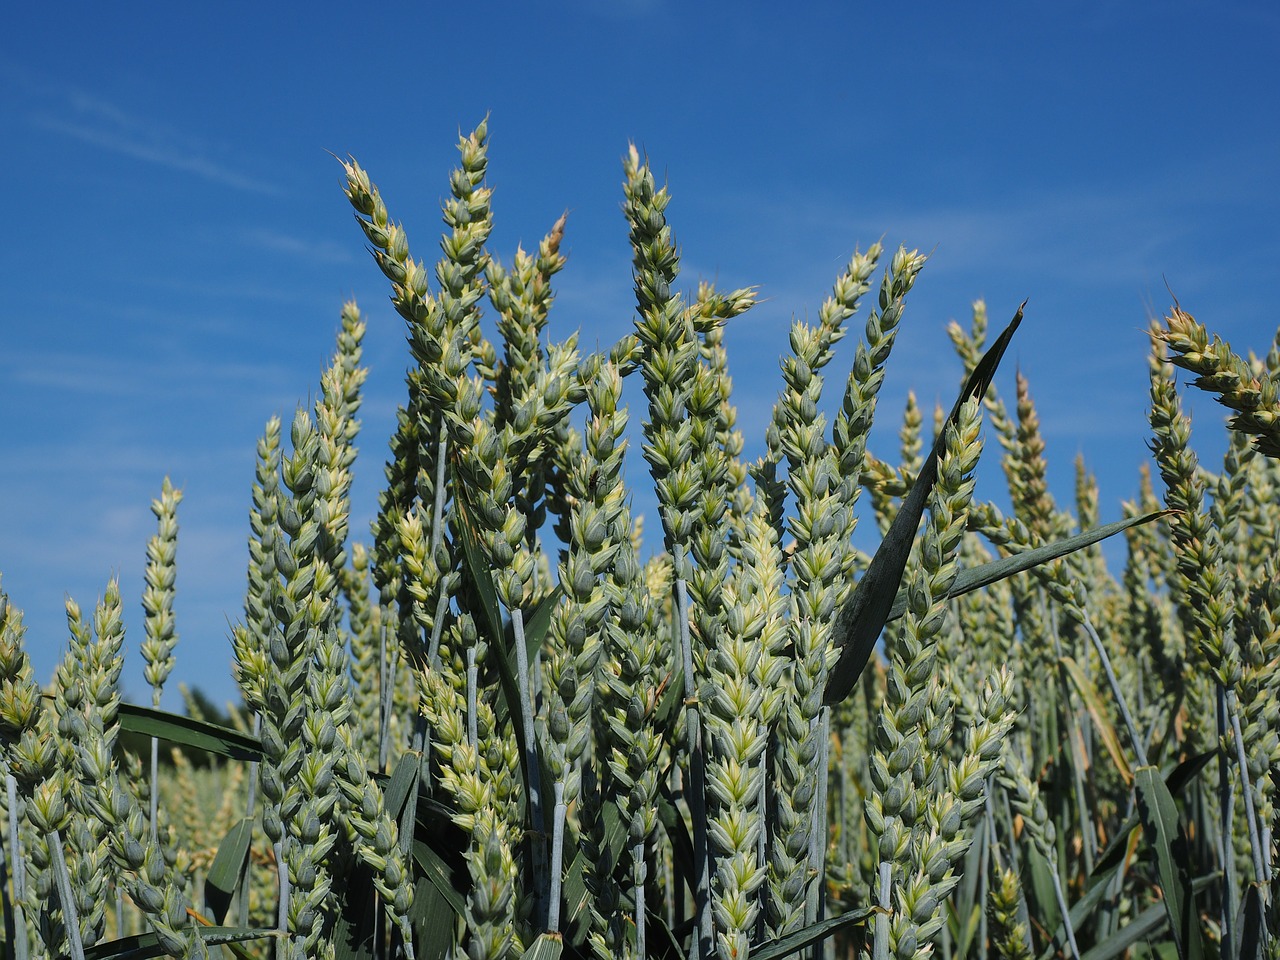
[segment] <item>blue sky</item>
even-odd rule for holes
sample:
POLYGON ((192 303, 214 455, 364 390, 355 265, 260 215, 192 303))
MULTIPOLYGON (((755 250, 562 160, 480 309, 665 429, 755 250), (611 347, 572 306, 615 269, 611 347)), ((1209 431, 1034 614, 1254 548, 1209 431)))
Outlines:
MULTIPOLYGON (((408 358, 402 327, 340 189, 339 155, 353 154, 370 172, 420 257, 432 260, 457 134, 491 113, 490 184, 496 188, 493 249, 508 261, 518 242, 532 248, 564 209, 570 213, 552 335, 580 329, 584 345, 610 344, 633 323, 629 255, 620 203, 621 157, 633 139, 670 182, 670 211, 689 288, 707 277, 728 288, 758 283, 766 301, 731 327, 727 339, 749 453, 759 450, 792 315, 812 317, 851 252, 880 238, 933 252, 909 301, 872 448, 890 459, 905 391, 949 405, 960 376, 944 327, 984 296, 997 325, 1028 297, 1027 318, 997 384, 1010 397, 1015 364, 1030 378, 1047 441, 1054 492, 1070 501, 1073 458, 1082 452, 1101 481, 1103 520, 1116 519, 1146 457, 1146 319, 1169 306, 1165 278, 1184 307, 1239 348, 1266 352, 1276 328, 1276 264, 1280 262, 1280 14, 1271 3, 1202 2, 900 5, 563 0, 536 4, 87 4, 25 4, 9 13, 0 43, 0 115, 8 238, 0 252, 0 436, 0 573, 25 622, 37 674, 47 680, 65 644, 64 596, 90 609, 112 574, 120 577, 131 638, 125 688, 142 699, 140 594, 151 503, 167 474, 186 491, 180 514, 177 680, 232 698, 228 623, 240 614, 254 442, 272 413, 286 417, 315 394, 345 298, 356 297, 368 319, 366 392, 353 529, 365 537, 408 358)), ((1198 437, 1208 457, 1220 456, 1221 411, 1205 397, 1190 397, 1198 437)), ((1000 476, 994 441, 979 470, 993 496, 1000 476)), ((852 354, 852 337, 835 362, 832 402, 852 354)), ((645 485, 637 450, 630 475, 645 485)))

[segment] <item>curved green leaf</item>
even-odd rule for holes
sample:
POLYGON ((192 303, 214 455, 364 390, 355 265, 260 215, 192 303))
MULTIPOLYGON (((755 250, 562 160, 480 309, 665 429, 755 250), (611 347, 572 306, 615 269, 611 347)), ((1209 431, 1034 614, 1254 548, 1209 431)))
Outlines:
POLYGON ((811 924, 777 940, 767 942, 751 950, 751 960, 778 960, 800 951, 839 930, 863 923, 874 913, 878 912, 878 908, 871 907, 856 910, 811 924))
MULTIPOLYGON (((948 598, 955 598, 1095 544, 1128 529, 1166 516, 1173 511, 1161 510, 1095 527, 1071 537, 997 559, 959 572, 948 594, 948 598)), ((901 595, 895 602, 888 619, 893 620, 905 614, 907 607, 906 595, 901 595)))
MULTIPOLYGON (((165 952, 159 942, 157 934, 151 932, 143 934, 99 943, 85 950, 86 960, 147 960, 151 958, 165 956, 165 952)), ((206 945, 230 945, 250 940, 280 937, 276 929, 210 926, 212 927, 195 927, 195 932, 203 939, 206 945)))
POLYGON ((229 728, 199 720, 129 703, 120 703, 119 708, 119 722, 122 729, 150 736, 175 744, 238 760, 258 761, 262 759, 261 745, 257 738, 229 728))
MULTIPOLYGON (((1114 960, 1136 943, 1148 939, 1163 928, 1168 919, 1168 914, 1163 904, 1157 903, 1150 906, 1114 934, 1085 952, 1080 960, 1114 960)), ((1197 878, 1193 885, 1197 892, 1216 880, 1216 876, 1197 878)))
POLYGON ((1237 914, 1240 921, 1239 927, 1237 956, 1238 960, 1263 960, 1268 939, 1266 925, 1266 896, 1264 888, 1256 883, 1249 883, 1245 889, 1243 902, 1237 914))
POLYGON ((1106 713, 1096 687, 1084 674, 1078 663, 1072 657, 1063 656, 1060 661, 1084 702, 1105 747, 1126 784, 1133 783, 1133 774, 1114 727, 1106 713))
POLYGON ((219 923, 224 921, 236 890, 239 886, 249 855, 252 836, 253 822, 252 818, 243 818, 231 828, 221 842, 205 881, 205 900, 215 921, 219 923))
MULTIPOLYGON (((1096 861, 1090 883, 1118 864, 1122 858, 1128 842, 1127 837, 1132 831, 1140 826, 1140 818, 1134 814, 1115 833, 1111 841, 1096 861)), ((1176 796, 1180 794, 1218 753, 1216 748, 1191 757, 1177 765, 1168 775, 1165 781, 1171 793, 1176 796)))
POLYGON ((1135 784, 1138 810, 1143 823, 1145 835, 1155 854, 1158 876, 1173 938, 1180 960, 1203 960, 1204 952, 1191 879, 1188 845, 1171 792, 1155 767, 1145 766, 1135 771, 1135 784))
MULTIPOLYGON (((945 447, 945 429, 940 434, 883 540, 849 599, 836 617, 833 640, 842 651, 829 676, 823 700, 827 704, 839 703, 848 696, 869 660, 878 637, 889 617, 928 497, 936 480, 938 466, 945 447)), ((983 397, 1014 333, 1022 320, 1025 300, 1011 322, 984 355, 966 381, 949 415, 948 423, 954 423, 964 402, 973 397, 983 397)))
POLYGON ((413 858, 418 863, 423 875, 436 889, 444 900, 458 917, 465 917, 466 906, 453 881, 452 872, 440 855, 424 842, 415 840, 413 844, 413 858))
POLYGON ((559 934, 544 932, 538 936, 522 955, 522 960, 559 960, 564 950, 563 938, 559 934))

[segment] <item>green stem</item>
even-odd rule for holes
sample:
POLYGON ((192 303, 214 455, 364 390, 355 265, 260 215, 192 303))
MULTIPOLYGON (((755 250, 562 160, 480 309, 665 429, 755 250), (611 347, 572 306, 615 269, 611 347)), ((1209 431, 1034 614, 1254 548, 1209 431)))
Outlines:
MULTIPOLYGON (((445 494, 448 441, 447 433, 441 428, 436 459, 436 472, 433 511, 433 519, 429 543, 430 557, 434 561, 438 550, 442 534, 445 494)), ((444 574, 441 570, 439 578, 439 595, 428 646, 428 664, 433 669, 438 666, 438 652, 443 625, 449 602, 448 592, 444 588, 444 574)))
MULTIPOLYGON (((1221 957, 1235 957, 1235 928, 1234 905, 1236 901, 1236 882, 1234 866, 1234 852, 1232 848, 1232 814, 1233 792, 1229 769, 1230 761, 1225 751, 1218 752, 1220 851, 1225 878, 1226 894, 1222 897, 1221 912, 1221 957)), ((1216 715, 1218 742, 1222 742, 1227 733, 1228 724, 1226 714, 1226 687, 1219 681, 1216 685, 1216 715)))
POLYGON ((647 958, 646 939, 645 883, 647 876, 647 865, 645 859, 645 844, 642 840, 632 845, 631 857, 632 861, 636 926, 636 957, 647 958))
POLYGON ((892 864, 887 860, 882 860, 879 865, 879 887, 877 903, 882 912, 876 915, 872 956, 873 960, 889 960, 890 930, 892 913, 891 894, 892 864))
POLYGON ((1138 766, 1143 767, 1149 765, 1143 739, 1139 734, 1136 724, 1130 712, 1108 654, 1087 613, 1082 607, 1078 607, 1079 621, 1085 630, 1098 653, 1105 672, 1108 678, 1108 682, 1129 734, 1138 766))
POLYGON ((84 947, 69 873, 63 852, 60 832, 56 829, 51 831, 48 840, 51 857, 52 871, 63 916, 63 924, 72 960, 84 960, 84 947))
MULTIPOLYGON (((815 798, 811 811, 809 854, 811 874, 817 878, 810 886, 810 893, 806 907, 806 924, 812 924, 824 918, 826 885, 825 880, 825 862, 827 847, 828 795, 831 707, 824 705, 813 721, 817 727, 818 747, 814 760, 816 783, 815 798)), ((824 955, 825 938, 819 938, 813 945, 811 953, 812 960, 821 960, 824 955)))
POLYGON ((1055 857, 1051 865, 1051 876, 1053 881, 1055 897, 1062 917, 1063 925, 1073 960, 1081 960, 1081 954, 1077 942, 1068 904, 1064 893, 1059 869, 1055 857))
MULTIPOLYGON (((241 868, 240 879, 237 888, 238 917, 242 926, 249 927, 249 861, 247 857, 241 868)), ((249 763, 245 817, 252 819, 254 815, 258 782, 258 768, 259 764, 256 760, 249 763)), ((255 712, 253 716, 252 733, 255 739, 260 737, 262 721, 261 715, 255 712)), ((117 896, 117 905, 120 902, 117 896)))
POLYGON ((1251 786, 1237 706, 1233 692, 1228 691, 1226 705, 1232 728, 1242 783, 1242 792, 1246 809, 1246 819, 1250 838, 1251 850, 1256 881, 1261 884, 1271 881, 1270 872, 1264 861, 1257 816, 1255 810, 1251 786))
POLYGON ((276 942, 276 954, 277 960, 283 960, 287 956, 288 940, 288 915, 291 887, 286 863, 284 858, 283 839, 273 843, 273 850, 276 861, 279 885, 279 897, 277 919, 277 929, 279 936, 276 942))
POLYGON ((535 879, 535 916, 539 916, 547 904, 548 888, 544 824, 544 813, 542 807, 541 773, 537 754, 532 691, 530 681, 530 666, 526 644, 522 609, 515 607, 510 611, 517 662, 517 674, 523 724, 523 748, 528 778, 528 808, 531 828, 532 866, 535 879))
POLYGON ((379 770, 386 771, 389 755, 390 719, 392 711, 392 685, 389 643, 388 645, 389 626, 384 619, 379 632, 379 770))
POLYGON ((689 788, 685 797, 690 809, 693 832, 693 859, 695 911, 694 924, 694 960, 709 960, 713 955, 713 933, 711 908, 705 791, 705 754, 703 749, 701 714, 697 698, 689 623, 689 602, 686 583, 682 576, 685 558, 683 548, 677 545, 675 552, 676 576, 674 583, 677 624, 683 666, 687 740, 689 757, 689 788))
POLYGON ((547 931, 551 933, 559 933, 563 858, 564 830, 567 807, 564 801, 564 780, 559 778, 553 786, 554 796, 550 880, 550 889, 548 903, 547 931))
POLYGON ((478 749, 477 689, 478 675, 475 647, 473 643, 466 649, 466 684, 467 742, 474 749, 478 749))
POLYGON ((13 863, 11 913, 6 913, 6 934, 10 934, 9 928, 11 919, 13 930, 8 942, 14 943, 14 960, 27 960, 28 948, 26 924, 21 902, 25 895, 26 877, 26 862, 22 854, 19 826, 17 783, 12 774, 6 771, 5 777, 8 800, 7 813, 9 836, 8 862, 13 863))
MULTIPOLYGON (((149 806, 150 828, 151 837, 153 841, 158 841, 158 795, 159 791, 158 776, 158 739, 153 736, 150 740, 150 787, 149 806)), ((157 696, 154 706, 158 709, 159 705, 157 696)))

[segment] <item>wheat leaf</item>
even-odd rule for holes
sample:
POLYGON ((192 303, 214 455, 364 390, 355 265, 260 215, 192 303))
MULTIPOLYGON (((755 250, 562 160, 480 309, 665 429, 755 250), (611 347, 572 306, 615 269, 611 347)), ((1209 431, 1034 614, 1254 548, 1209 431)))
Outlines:
POLYGON ((559 934, 546 932, 539 935, 532 944, 522 955, 521 960, 558 960, 563 953, 564 947, 563 939, 559 934))
MULTIPOLYGON (((156 933, 151 932, 97 944, 85 951, 85 960, 147 960, 151 958, 164 956, 165 952, 156 933)), ((282 935, 275 929, 210 926, 194 928, 194 932, 202 938, 206 945, 226 945, 233 948, 236 943, 258 939, 277 938, 282 935)))
POLYGON ((221 842, 205 881, 205 900, 215 921, 223 922, 247 864, 252 836, 253 822, 252 818, 243 818, 231 828, 221 842))
POLYGON ((1145 835, 1155 854, 1158 876, 1173 938, 1180 960, 1203 960, 1203 947, 1190 876, 1187 842, 1171 792, 1155 767, 1145 766, 1135 771, 1135 783, 1139 814, 1143 822, 1145 835))
POLYGON ((1072 657, 1064 656, 1060 661, 1082 698, 1107 750, 1126 784, 1133 783, 1133 773, 1123 752, 1119 738, 1109 718, 1107 717, 1096 688, 1085 676, 1078 663, 1072 657))
POLYGON ((252 736, 215 724, 128 703, 120 703, 119 708, 120 729, 136 732, 182 746, 238 760, 260 761, 262 757, 260 742, 252 736))
MULTIPOLYGON (((825 704, 839 703, 848 696, 870 657, 878 637, 889 617, 928 497, 936 480, 939 461, 944 451, 946 430, 940 432, 931 452, 863 576, 836 619, 833 640, 842 650, 830 674, 824 696, 825 704)), ((1022 320, 1024 301, 1011 322, 981 359, 968 378, 949 415, 948 423, 955 424, 961 406, 972 397, 982 398, 1013 335, 1022 320)))
POLYGON ((876 907, 855 910, 808 925, 784 937, 766 943, 752 949, 751 956, 754 960, 780 960, 802 950, 836 931, 865 922, 874 913, 879 912, 876 907))

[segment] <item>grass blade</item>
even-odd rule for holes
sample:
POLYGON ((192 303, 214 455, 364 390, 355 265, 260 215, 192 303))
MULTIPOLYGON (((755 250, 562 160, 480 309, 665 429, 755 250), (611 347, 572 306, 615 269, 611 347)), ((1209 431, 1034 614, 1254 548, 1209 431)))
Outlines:
POLYGON ((1256 883, 1251 883, 1246 886, 1243 903, 1237 914, 1240 920, 1239 944, 1237 956, 1239 960, 1263 960, 1267 937, 1265 911, 1264 888, 1256 883))
MULTIPOLYGON (((1111 842, 1101 855, 1095 865, 1092 877, 1099 877, 1119 863, 1123 857, 1128 843, 1128 835, 1141 825, 1139 817, 1134 814, 1115 833, 1111 842)), ((1165 782, 1171 793, 1176 796, 1182 792, 1219 752, 1215 749, 1191 757, 1179 764, 1167 777, 1165 782)))
POLYGON ((1163 895, 1163 903, 1169 917, 1171 931, 1180 960, 1203 960, 1204 954, 1191 880, 1188 845, 1171 792, 1154 767, 1145 766, 1135 772, 1138 809, 1143 822, 1145 835, 1155 854, 1158 875, 1163 895))
POLYGON ((416 960, 442 960, 451 954, 456 946, 458 923, 451 915, 451 909, 437 887, 429 880, 419 877, 414 889, 414 901, 409 915, 414 932, 416 960))
MULTIPOLYGON (((466 909, 465 903, 453 880, 453 873, 441 856, 423 841, 415 841, 413 845, 413 856, 423 874, 437 890, 440 895, 458 917, 464 917, 466 909)), ((440 922, 444 922, 444 918, 439 918, 440 922)))
MULTIPOLYGON (((952 599, 1090 546, 1132 527, 1166 516, 1173 511, 1163 510, 1125 519, 1093 528, 1071 537, 982 564, 959 572, 948 594, 948 598, 952 599)), ((900 593, 887 617, 890 621, 905 615, 907 604, 905 593, 900 593)))
POLYGON ((840 930, 863 923, 873 914, 878 912, 877 908, 862 908, 806 926, 782 938, 762 944, 751 951, 752 960, 779 960, 798 952, 840 930))
POLYGON ((226 727, 129 703, 120 703, 118 716, 121 729, 135 732, 193 749, 242 761, 260 761, 262 757, 260 742, 254 737, 226 727))
MULTIPOLYGON (((1168 919, 1167 912, 1162 904, 1157 903, 1148 907, 1129 923, 1114 934, 1084 953, 1081 960, 1114 960, 1136 943, 1148 939, 1162 929, 1168 919)), ((1198 878, 1192 885, 1197 892, 1215 881, 1216 876, 1198 878)))
MULTIPOLYGON (((511 664, 513 652, 506 641, 506 633, 496 588, 491 573, 491 565, 479 538, 465 498, 458 495, 454 501, 458 524, 458 537, 462 547, 462 562, 468 578, 479 598, 483 623, 477 623, 477 628, 487 633, 487 639, 491 647, 498 655, 491 658, 497 667, 502 695, 513 730, 516 744, 525 743, 523 713, 520 707, 519 685, 511 664)), ((530 777, 538 773, 527 768, 526 757, 521 753, 521 768, 524 779, 525 796, 529 795, 530 777)))
MULTIPOLYGON (((98 944, 85 950, 85 960, 145 960, 166 955, 155 932, 141 934, 98 944)), ((235 950, 235 944, 251 940, 280 937, 279 932, 273 929, 211 926, 195 928, 195 932, 203 939, 206 945, 225 945, 235 950)), ((244 956, 243 951, 237 951, 239 956, 244 956)))
POLYGON ((535 939, 533 943, 522 955, 522 960, 558 960, 562 954, 564 949, 563 939, 559 934, 547 933, 542 933, 535 939))
MULTIPOLYGON (((929 494, 936 480, 938 464, 943 452, 946 431, 942 429, 916 480, 900 507, 898 513, 850 598, 836 617, 834 642, 841 647, 839 658, 830 673, 823 701, 828 705, 843 701, 849 694, 870 658, 879 635, 889 617, 929 494)), ((1022 320, 1024 301, 1011 322, 984 355, 968 378, 949 415, 948 422, 955 423, 961 406, 972 397, 983 397, 1014 333, 1022 320)))
POLYGON ((1133 783, 1133 773, 1123 752, 1118 735, 1106 714, 1095 686, 1085 676, 1079 665, 1072 657, 1064 656, 1060 661, 1080 695, 1108 752, 1111 756, 1117 769, 1127 784, 1133 783))
POLYGON ((248 861, 254 821, 250 818, 244 818, 230 829, 220 844, 205 881, 205 901, 214 920, 218 923, 225 921, 227 913, 248 861))

